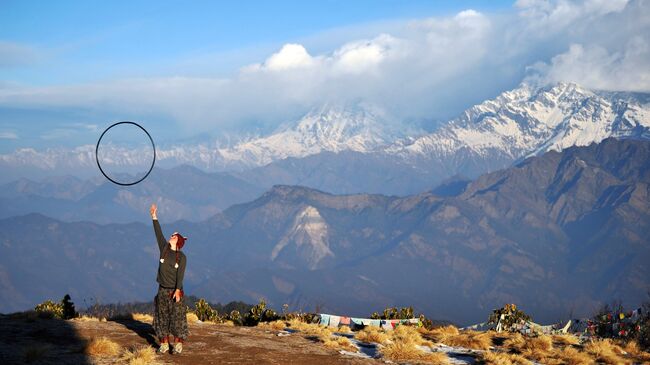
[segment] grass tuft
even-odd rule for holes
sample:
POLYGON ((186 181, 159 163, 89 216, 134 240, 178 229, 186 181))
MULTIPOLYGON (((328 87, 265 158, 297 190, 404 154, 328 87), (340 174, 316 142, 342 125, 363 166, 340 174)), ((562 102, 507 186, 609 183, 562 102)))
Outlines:
POLYGON ((352 352, 358 352, 358 348, 354 345, 353 345, 349 339, 345 337, 336 336, 332 336, 323 340, 324 346, 330 348, 338 350, 340 349, 352 352))
POLYGON ((520 355, 500 352, 485 351, 481 356, 481 364, 490 365, 530 365, 533 363, 520 355))
POLYGON ((187 313, 186 314, 186 318, 188 323, 195 323, 199 322, 199 319, 197 315, 193 312, 189 312, 187 313))
POLYGON ((551 337, 554 344, 559 345, 579 345, 580 343, 580 339, 576 336, 572 334, 560 334, 556 335, 552 335, 551 337))
POLYGON ((426 352, 416 347, 416 344, 412 342, 393 342, 380 347, 379 351, 383 358, 395 362, 399 362, 439 364, 449 364, 449 359, 446 354, 438 352, 426 352))
POLYGON ((156 356, 155 351, 152 347, 148 346, 137 346, 126 350, 120 359, 130 365, 151 365, 156 363, 155 360, 156 356))
POLYGON ((83 351, 88 355, 98 357, 109 357, 116 356, 121 352, 121 347, 115 342, 106 337, 101 337, 97 338, 93 338, 87 345, 83 351))
POLYGON ((149 314, 139 313, 132 313, 132 319, 138 321, 146 323, 152 323, 153 321, 153 316, 149 314))
POLYGON ((390 338, 386 332, 379 328, 369 326, 356 333, 355 338, 359 341, 370 343, 375 343, 382 344, 386 342, 390 338))
POLYGON ((430 339, 435 342, 444 343, 450 337, 459 335, 459 330, 455 326, 449 325, 445 326, 437 327, 427 331, 426 329, 421 329, 420 332, 424 334, 426 338, 430 339))
POLYGON ((256 327, 259 327, 263 329, 271 330, 280 331, 284 330, 286 327, 286 322, 281 320, 275 320, 277 321, 269 322, 259 322, 256 327))
POLYGON ((595 361, 607 364, 623 364, 632 363, 632 361, 618 356, 623 354, 624 350, 610 339, 604 339, 602 340, 596 340, 588 342, 584 347, 584 351, 592 355, 595 361))

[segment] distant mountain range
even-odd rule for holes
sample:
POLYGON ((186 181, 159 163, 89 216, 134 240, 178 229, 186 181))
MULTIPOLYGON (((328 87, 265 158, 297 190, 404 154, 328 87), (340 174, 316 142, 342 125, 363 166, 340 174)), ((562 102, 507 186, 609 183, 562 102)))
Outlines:
MULTIPOLYGON (((312 309, 318 304, 328 311, 362 316, 390 305, 410 305, 432 317, 451 320, 463 324, 483 320, 492 308, 514 301, 540 321, 553 321, 571 314, 577 316, 588 315, 600 305, 618 299, 631 306, 646 300, 650 285, 650 165, 650 141, 608 139, 599 144, 552 151, 448 189, 445 197, 428 192, 402 197, 373 194, 333 195, 305 187, 277 185, 254 201, 233 206, 204 221, 168 223, 170 215, 160 214, 165 232, 179 230, 190 237, 186 252, 189 262, 186 287, 189 293, 224 303, 233 299, 253 302, 264 296, 278 309, 285 302, 296 308, 312 309)), ((98 297, 105 301, 145 300, 154 295, 157 252, 150 223, 97 225, 89 222, 64 223, 37 214, 0 220, 5 252, 0 258, 0 312, 24 309, 47 297, 58 298, 68 291, 76 298, 98 297)))
MULTIPOLYGON (((549 87, 537 88, 525 85, 475 106, 428 134, 405 127, 377 107, 364 103, 342 105, 328 104, 313 110, 298 121, 284 125, 271 135, 248 139, 229 147, 199 145, 164 148, 158 151, 159 168, 143 183, 135 187, 118 189, 100 176, 94 158, 94 146, 43 151, 23 150, 0 156, 0 166, 3 170, 0 217, 37 212, 67 221, 90 220, 103 223, 142 220, 141 209, 149 201, 164 201, 175 207, 170 217, 199 221, 231 205, 251 200, 274 185, 299 185, 337 194, 372 193, 403 196, 433 189, 443 182, 472 179, 484 173, 508 167, 526 157, 602 141, 606 137, 650 139, 650 94, 592 92, 574 84, 561 83, 549 87), (51 191, 77 192, 63 196, 52 196, 51 191), (42 177, 67 172, 69 177, 42 177), (197 196, 205 190, 208 196, 197 196)), ((125 172, 130 161, 138 161, 139 151, 133 156, 116 151, 114 161, 124 165, 125 172)))

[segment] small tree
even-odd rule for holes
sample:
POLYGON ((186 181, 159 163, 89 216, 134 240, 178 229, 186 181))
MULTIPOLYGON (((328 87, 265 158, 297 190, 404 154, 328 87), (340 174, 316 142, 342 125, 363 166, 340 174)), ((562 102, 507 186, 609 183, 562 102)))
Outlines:
POLYGON ((62 303, 62 318, 65 319, 70 319, 74 318, 78 316, 78 313, 76 312, 74 303, 71 300, 70 294, 66 294, 63 299, 61 305, 62 303))

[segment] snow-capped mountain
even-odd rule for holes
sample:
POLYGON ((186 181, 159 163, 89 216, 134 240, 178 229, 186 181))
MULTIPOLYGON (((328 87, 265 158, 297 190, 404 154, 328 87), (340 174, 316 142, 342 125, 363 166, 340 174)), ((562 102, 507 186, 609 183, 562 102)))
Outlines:
POLYGON ((304 157, 326 151, 331 152, 352 151, 366 153, 375 152, 392 143, 399 137, 404 137, 397 128, 391 128, 383 111, 371 105, 361 103, 347 106, 327 104, 310 112, 296 123, 284 126, 272 135, 247 141, 230 148, 219 150, 220 155, 227 161, 238 161, 249 166, 260 166, 289 157, 304 157))
MULTIPOLYGON (((204 145, 177 145, 157 148, 157 162, 166 167, 171 167, 181 164, 186 164, 213 171, 242 170, 263 165, 290 157, 300 158, 324 152, 354 151, 364 153, 376 152, 404 136, 404 128, 398 128, 380 108, 366 103, 345 104, 327 104, 312 110, 299 120, 292 123, 286 123, 270 135, 250 138, 232 146, 225 147, 204 145)), ((0 155, 0 164, 12 167, 28 166, 44 170, 50 170, 74 168, 95 168, 95 145, 86 145, 72 149, 60 148, 37 151, 31 148, 18 150, 11 154, 0 155)), ((143 156, 148 156, 147 162, 151 160, 150 149, 125 150, 103 145, 104 158, 102 163, 117 166, 148 166, 143 160, 143 156)))
POLYGON ((648 96, 616 93, 594 92, 571 83, 560 83, 551 87, 537 88, 527 85, 503 93, 494 99, 472 107, 434 133, 419 137, 413 143, 406 146, 395 146, 387 149, 387 153, 400 155, 411 162, 420 159, 446 161, 450 160, 467 164, 463 159, 472 158, 488 162, 515 160, 532 155, 537 155, 551 150, 560 151, 572 146, 583 146, 599 142, 608 137, 629 137, 650 138, 650 104, 642 100, 648 96))
MULTIPOLYGON (((405 128, 378 107, 363 103, 342 105, 330 104, 314 109, 295 122, 285 124, 272 134, 248 139, 226 147, 206 144, 163 146, 157 150, 157 164, 161 167, 171 167, 186 163, 204 170, 237 172, 243 178, 260 186, 270 186, 277 183, 306 185, 337 193, 370 192, 389 194, 408 194, 432 188, 443 180, 456 175, 471 177, 506 167, 523 158, 553 150, 559 151, 575 145, 582 146, 601 141, 608 137, 632 137, 650 139, 650 95, 591 91, 574 84, 560 83, 547 87, 534 87, 526 84, 470 108, 432 133, 426 134, 405 128)), ((84 169, 95 172, 94 146, 83 146, 78 148, 40 151, 25 149, 6 155, 0 155, 0 167, 10 171, 35 170, 77 175, 84 169)), ((129 164, 142 164, 143 151, 136 151, 132 157, 125 152, 116 150, 107 154, 121 171, 128 171, 129 164)))

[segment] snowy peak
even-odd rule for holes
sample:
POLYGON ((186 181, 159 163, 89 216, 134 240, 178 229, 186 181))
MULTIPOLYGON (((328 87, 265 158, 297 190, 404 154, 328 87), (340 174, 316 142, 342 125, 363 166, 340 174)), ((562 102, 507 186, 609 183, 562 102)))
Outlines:
POLYGON ((232 159, 241 158, 243 163, 255 166, 267 164, 276 160, 292 157, 303 157, 325 151, 338 152, 349 150, 359 152, 373 152, 397 139, 398 133, 387 128, 385 115, 378 108, 363 104, 347 105, 337 105, 327 104, 322 107, 311 111, 293 125, 285 126, 276 133, 239 144, 232 148, 220 150, 221 154, 232 159))
POLYGON ((523 85, 516 89, 505 92, 493 99, 472 107, 434 133, 418 138, 412 144, 405 147, 393 147, 392 152, 408 157, 445 158, 461 153, 469 153, 479 156, 489 157, 496 154, 502 159, 516 159, 553 150, 559 151, 572 146, 583 146, 599 142, 610 136, 621 137, 650 137, 648 130, 650 126, 650 106, 632 98, 622 102, 619 95, 591 91, 571 83, 559 83, 550 87, 536 88, 529 85, 523 85))

